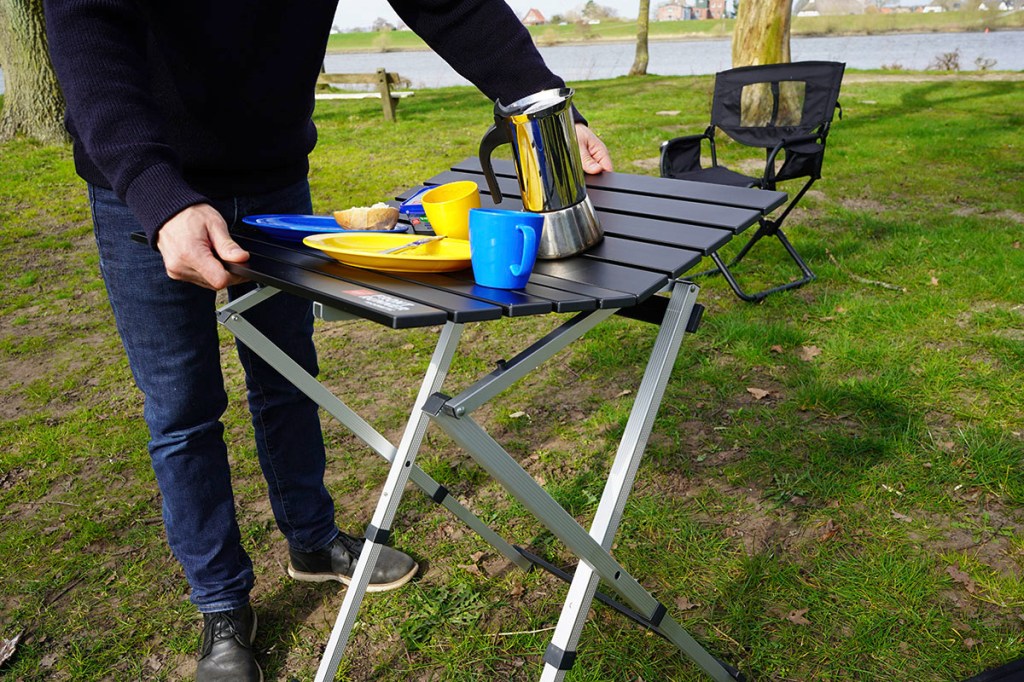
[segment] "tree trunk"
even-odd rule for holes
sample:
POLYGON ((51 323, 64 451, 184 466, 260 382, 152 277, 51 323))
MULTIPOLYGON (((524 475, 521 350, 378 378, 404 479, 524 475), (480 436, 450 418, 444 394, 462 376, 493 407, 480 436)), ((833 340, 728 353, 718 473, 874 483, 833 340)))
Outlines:
MULTIPOLYGON (((739 5, 732 41, 732 67, 783 63, 790 63, 790 44, 791 0, 743 0, 739 5)), ((774 105, 769 84, 745 87, 742 94, 741 119, 743 125, 755 126, 766 125, 771 118, 774 105)), ((790 109, 800 106, 791 87, 782 88, 779 106, 779 117, 784 119, 790 115, 790 109)))
POLYGON ((628 75, 633 76, 647 74, 647 68, 649 61, 648 42, 649 24, 650 0, 640 0, 638 18, 637 22, 638 24, 635 59, 628 75))
POLYGON ((732 38, 732 67, 790 62, 790 42, 791 0, 744 0, 740 4, 732 38))
POLYGON ((0 119, 0 141, 9 140, 20 133, 45 142, 62 142, 68 140, 63 124, 65 104, 50 61, 46 36, 42 0, 0 0, 0 67, 3 71, 5 82, 5 94, 0 119))

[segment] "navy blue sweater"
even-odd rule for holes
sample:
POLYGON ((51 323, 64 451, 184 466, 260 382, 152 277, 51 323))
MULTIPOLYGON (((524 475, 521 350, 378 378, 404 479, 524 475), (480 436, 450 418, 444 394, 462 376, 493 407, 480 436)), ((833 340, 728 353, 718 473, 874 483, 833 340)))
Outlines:
MULTIPOLYGON (((73 140, 77 173, 90 183, 113 189, 130 207, 155 245, 158 229, 181 209, 213 198, 278 189, 303 179, 308 171, 308 155, 317 141, 312 117, 315 82, 321 66, 337 0, 307 0, 296 4, 280 0, 44 0, 51 57, 67 101, 67 125, 73 140)), ((543 89, 564 86, 563 81, 548 70, 523 26, 503 0, 390 0, 400 17, 452 66, 490 98, 508 102, 543 89)))

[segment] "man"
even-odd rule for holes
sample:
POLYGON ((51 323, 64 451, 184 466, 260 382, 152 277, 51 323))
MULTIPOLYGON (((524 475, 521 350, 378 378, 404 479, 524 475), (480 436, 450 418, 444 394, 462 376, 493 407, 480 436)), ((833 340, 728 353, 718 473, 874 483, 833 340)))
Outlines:
MULTIPOLYGON (((227 402, 219 361, 215 293, 226 286, 234 298, 251 287, 228 273, 221 262, 243 262, 249 257, 227 231, 245 215, 261 213, 311 214, 307 157, 314 145, 313 94, 337 0, 313 0, 295 5, 272 0, 185 0, 171 4, 141 0, 45 0, 51 56, 68 103, 67 125, 73 139, 76 170, 87 181, 102 274, 135 381, 144 393, 151 460, 163 498, 163 513, 168 540, 188 579, 192 601, 205 618, 198 681, 263 679, 251 649, 257 619, 248 601, 253 579, 252 563, 240 544, 221 418, 227 402), (143 229, 150 247, 131 242, 130 233, 143 229)), ((289 543, 289 575, 298 580, 348 582, 363 542, 337 530, 332 500, 323 483, 325 455, 316 405, 245 347, 239 344, 259 457, 276 522, 289 543)), ((502 0, 392 0, 397 12, 429 45, 488 96, 508 102, 564 83, 547 69, 522 25, 502 0)), ((246 317, 312 375, 317 375, 310 302, 280 294, 252 309, 246 317)), ((402 552, 385 547, 371 578, 370 591, 397 588, 416 575, 417 564, 402 552)), ((586 172, 612 169, 606 148, 581 121, 577 128, 586 172)))

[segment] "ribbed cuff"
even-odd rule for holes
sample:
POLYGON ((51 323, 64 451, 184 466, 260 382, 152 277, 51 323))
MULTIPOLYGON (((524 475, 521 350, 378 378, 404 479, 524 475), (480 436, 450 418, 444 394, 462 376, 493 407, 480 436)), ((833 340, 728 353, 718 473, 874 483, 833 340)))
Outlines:
POLYGON ((167 164, 159 164, 147 168, 134 179, 125 191, 125 201, 145 230, 150 247, 156 249, 157 235, 160 228, 172 217, 189 206, 210 201, 205 196, 195 191, 188 185, 175 168, 167 164))

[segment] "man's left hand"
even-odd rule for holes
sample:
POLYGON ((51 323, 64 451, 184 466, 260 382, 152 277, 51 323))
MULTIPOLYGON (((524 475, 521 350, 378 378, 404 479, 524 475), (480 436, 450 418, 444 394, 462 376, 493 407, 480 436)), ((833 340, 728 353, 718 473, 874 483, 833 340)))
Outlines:
POLYGON ((580 123, 576 123, 575 127, 580 150, 583 169, 587 174, 598 174, 604 171, 612 171, 613 167, 610 154, 606 146, 590 128, 580 123))

